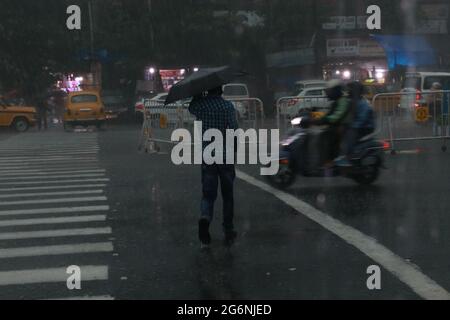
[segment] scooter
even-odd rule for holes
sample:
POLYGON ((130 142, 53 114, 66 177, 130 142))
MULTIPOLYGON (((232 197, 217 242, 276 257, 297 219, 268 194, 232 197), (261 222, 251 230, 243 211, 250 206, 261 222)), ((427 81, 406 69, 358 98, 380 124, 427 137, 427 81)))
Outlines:
POLYGON ((327 165, 318 161, 313 161, 311 151, 308 150, 314 141, 321 138, 321 133, 325 131, 321 128, 310 128, 310 117, 308 116, 294 118, 291 122, 293 128, 288 132, 287 136, 280 144, 280 158, 273 161, 279 161, 279 170, 275 175, 267 176, 268 182, 272 185, 280 189, 284 189, 292 185, 295 181, 298 175, 306 177, 336 177, 341 176, 349 178, 362 185, 369 185, 376 181, 382 168, 385 169, 384 164, 384 151, 389 149, 388 143, 380 141, 374 140, 374 134, 364 137, 357 142, 349 159, 351 164, 349 167, 341 167, 334 165, 327 165), (315 130, 315 136, 313 130, 315 130))

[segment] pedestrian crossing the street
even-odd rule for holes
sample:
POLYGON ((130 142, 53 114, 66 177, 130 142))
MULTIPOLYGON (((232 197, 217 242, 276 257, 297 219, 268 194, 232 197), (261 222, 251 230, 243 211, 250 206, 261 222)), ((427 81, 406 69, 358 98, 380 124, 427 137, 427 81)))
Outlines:
POLYGON ((111 284, 110 268, 114 247, 113 231, 108 222, 108 217, 110 210, 106 189, 110 180, 106 171, 99 159, 99 148, 97 132, 66 134, 47 133, 29 133, 13 136, 0 142, 0 299, 97 299, 104 300, 113 299, 111 284), (72 272, 72 266, 79 267, 79 275, 72 272), (69 285, 79 281, 80 288, 69 285))

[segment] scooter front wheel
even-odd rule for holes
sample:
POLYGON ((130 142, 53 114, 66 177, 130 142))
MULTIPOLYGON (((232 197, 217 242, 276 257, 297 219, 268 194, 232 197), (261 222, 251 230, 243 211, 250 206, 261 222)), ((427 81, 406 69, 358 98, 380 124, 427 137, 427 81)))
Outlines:
POLYGON ((353 179, 358 183, 362 185, 369 185, 376 181, 379 175, 380 169, 378 165, 373 165, 363 168, 362 172, 357 173, 359 174, 354 175, 353 179))
POLYGON ((266 176, 267 181, 268 179, 269 184, 279 189, 285 189, 292 185, 295 181, 296 180, 296 176, 295 174, 288 165, 284 164, 280 164, 278 172, 274 175, 268 176, 266 176))

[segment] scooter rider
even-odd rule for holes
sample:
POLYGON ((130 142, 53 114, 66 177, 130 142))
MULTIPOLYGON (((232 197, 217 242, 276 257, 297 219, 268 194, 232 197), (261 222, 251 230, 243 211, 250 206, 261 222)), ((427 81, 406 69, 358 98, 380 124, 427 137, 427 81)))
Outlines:
POLYGON ((348 98, 344 94, 344 86, 342 82, 338 80, 331 80, 327 85, 326 94, 331 102, 330 109, 324 117, 311 121, 311 124, 316 125, 328 125, 329 127, 324 133, 320 145, 321 162, 326 163, 326 167, 332 165, 334 159, 339 153, 341 138, 351 122, 353 114, 351 111, 351 104, 348 98))
POLYGON ((375 125, 374 112, 370 104, 363 96, 365 90, 364 85, 357 81, 348 84, 348 93, 351 103, 351 108, 354 112, 353 120, 352 122, 344 134, 341 146, 341 155, 334 161, 337 166, 345 167, 352 166, 348 158, 358 140, 373 133, 375 130, 375 125))

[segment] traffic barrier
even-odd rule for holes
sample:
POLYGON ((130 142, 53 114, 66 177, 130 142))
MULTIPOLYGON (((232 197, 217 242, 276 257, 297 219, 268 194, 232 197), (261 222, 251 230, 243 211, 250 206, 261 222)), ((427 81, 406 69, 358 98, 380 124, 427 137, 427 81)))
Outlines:
MULTIPOLYGON (((189 112, 189 102, 183 102, 175 103, 164 106, 164 101, 145 100, 144 105, 144 118, 139 146, 139 150, 143 150, 148 153, 167 152, 176 142, 171 141, 172 132, 177 129, 187 129, 192 135, 194 128, 194 122, 197 118, 189 112)), ((227 99, 235 106, 236 112, 236 118, 240 128, 245 130, 250 128, 259 129, 264 127, 264 107, 262 101, 256 98, 243 98, 241 99, 227 99)))
POLYGON ((257 98, 237 98, 235 99, 228 99, 235 107, 238 123, 240 128, 245 129, 251 128, 256 129, 264 128, 265 122, 264 106, 262 101, 257 98))
POLYGON ((160 152, 167 143, 171 144, 171 135, 173 131, 179 128, 183 128, 191 119, 189 117, 188 104, 182 104, 184 103, 164 105, 164 101, 156 101, 148 99, 144 101, 144 106, 143 125, 141 133, 141 140, 139 144, 139 150, 143 149, 145 152, 150 153, 160 152))
POLYGON ((446 141, 450 139, 449 114, 450 91, 417 92, 414 91, 410 92, 388 93, 376 94, 371 102, 377 115, 378 135, 382 138, 390 141, 392 149, 395 151, 396 143, 401 142, 427 140, 443 140, 442 151, 447 150, 446 141))

